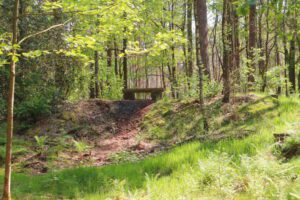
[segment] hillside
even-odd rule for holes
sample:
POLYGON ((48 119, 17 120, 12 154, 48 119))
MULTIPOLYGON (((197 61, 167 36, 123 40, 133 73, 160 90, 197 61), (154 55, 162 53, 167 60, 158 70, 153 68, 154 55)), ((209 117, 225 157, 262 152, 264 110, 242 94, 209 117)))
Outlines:
MULTIPOLYGON (((300 151, 294 151, 292 157, 284 158, 284 150, 294 147, 299 141, 299 134, 300 100, 293 98, 275 98, 270 96, 248 95, 235 98, 232 104, 222 104, 218 97, 206 103, 210 114, 209 118, 210 132, 205 136, 201 124, 201 115, 198 109, 198 101, 186 101, 162 100, 148 107, 149 103, 134 103, 135 107, 123 112, 125 116, 117 115, 112 118, 123 121, 121 127, 128 127, 125 132, 135 134, 128 134, 129 138, 119 137, 125 133, 116 125, 116 133, 106 138, 119 138, 123 142, 128 140, 135 141, 135 145, 117 148, 113 142, 105 148, 114 150, 110 156, 112 165, 100 167, 88 167, 96 163, 86 157, 71 164, 65 164, 64 168, 78 167, 61 170, 57 169, 49 154, 43 162, 48 169, 48 174, 31 176, 25 173, 46 173, 27 169, 31 166, 14 165, 23 173, 14 173, 12 189, 15 199, 163 199, 298 199, 300 195, 300 159, 297 155, 300 151), (275 144, 274 133, 288 133, 292 135, 281 148, 275 144), (147 152, 139 146, 151 146, 152 150, 147 152), (144 117, 140 118, 142 112, 144 117)), ((84 102, 68 107, 69 116, 74 116, 65 119, 64 128, 75 120, 77 124, 94 116, 100 115, 105 117, 100 117, 90 121, 102 134, 107 125, 112 125, 111 117, 112 112, 108 112, 109 107, 114 109, 121 102, 112 102, 92 101, 84 102), (94 105, 101 105, 100 109, 94 105)), ((63 133, 51 134, 50 127, 56 130, 54 121, 64 115, 60 114, 38 124, 26 134, 30 134, 34 130, 49 130, 47 141, 53 141, 63 133)), ((78 141, 84 140, 89 146, 95 141, 103 140, 102 135, 87 134, 77 139, 84 129, 72 129, 71 133, 65 132, 78 141)), ((106 153, 103 149, 92 146, 79 152, 74 148, 62 146, 60 152, 72 151, 73 158, 83 157, 90 152, 98 152, 100 156, 106 153)), ((28 142, 27 137, 16 137, 16 148, 26 148, 28 142)), ((47 149, 47 154, 58 146, 46 143, 47 149)), ((66 163, 69 158, 64 158, 66 163)))

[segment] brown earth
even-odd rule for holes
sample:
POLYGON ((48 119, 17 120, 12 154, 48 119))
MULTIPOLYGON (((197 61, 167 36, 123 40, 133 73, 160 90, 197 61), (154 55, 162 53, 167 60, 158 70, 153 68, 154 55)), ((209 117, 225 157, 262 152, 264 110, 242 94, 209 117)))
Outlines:
POLYGON ((52 169, 71 167, 82 165, 99 166, 114 162, 111 158, 111 156, 120 152, 130 152, 138 155, 142 155, 152 150, 154 145, 146 141, 139 141, 137 136, 139 132, 139 125, 144 116, 151 107, 153 102, 148 100, 124 101, 105 101, 96 99, 94 100, 88 100, 73 104, 66 104, 60 108, 63 112, 53 115, 51 118, 38 121, 33 128, 27 131, 26 137, 33 142, 32 153, 15 159, 15 163, 22 163, 23 167, 28 168, 30 173, 40 173, 47 172, 48 168, 52 169), (45 144, 39 148, 35 146, 34 136, 42 137, 46 138, 45 144), (74 141, 84 143, 86 147, 82 152, 75 149, 74 141))
MULTIPOLYGON (((140 158, 151 152, 165 148, 164 144, 157 145, 149 141, 141 140, 139 136, 140 128, 140 124, 147 112, 151 109, 153 102, 148 100, 122 101, 106 101, 96 99, 92 100, 87 100, 76 103, 66 103, 58 109, 62 112, 53 115, 49 118, 37 122, 32 129, 28 130, 24 137, 32 143, 26 155, 15 156, 14 163, 22 170, 26 169, 30 173, 44 173, 50 170, 80 166, 99 166, 117 162, 121 160, 131 161, 131 156, 140 158), (46 138, 42 145, 38 145, 33 136, 41 138, 46 138), (82 146, 77 148, 76 144, 82 146), (118 156, 119 153, 125 154, 118 156), (119 158, 116 162, 115 157, 119 158)), ((235 112, 237 106, 242 104, 256 101, 258 97, 254 95, 246 95, 248 96, 236 97, 232 103, 222 105, 221 109, 223 114, 221 120, 238 120, 239 116, 235 112)), ((194 101, 186 104, 174 104, 174 111, 175 113, 190 106, 197 106, 199 102, 194 101)), ((222 99, 220 95, 205 103, 208 106, 222 99)), ((223 133, 211 136, 223 138, 223 133)), ((245 136, 249 133, 245 131, 245 136)), ((185 141, 189 141, 188 137, 185 141)))

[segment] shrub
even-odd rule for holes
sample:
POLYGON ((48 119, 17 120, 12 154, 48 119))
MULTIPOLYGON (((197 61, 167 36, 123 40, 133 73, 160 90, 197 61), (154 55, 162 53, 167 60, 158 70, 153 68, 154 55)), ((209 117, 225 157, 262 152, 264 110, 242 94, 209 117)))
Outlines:
POLYGON ((45 96, 39 95, 35 95, 37 96, 31 96, 27 99, 23 101, 16 105, 16 109, 15 114, 16 118, 20 120, 30 122, 34 122, 41 118, 51 114, 51 100, 47 99, 45 96))

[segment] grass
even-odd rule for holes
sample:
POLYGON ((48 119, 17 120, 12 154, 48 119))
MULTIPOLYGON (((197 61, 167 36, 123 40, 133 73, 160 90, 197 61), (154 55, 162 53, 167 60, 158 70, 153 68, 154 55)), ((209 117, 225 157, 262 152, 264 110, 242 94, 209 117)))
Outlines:
MULTIPOLYGON (((272 98, 263 98, 253 103, 245 105, 237 109, 239 120, 223 124, 216 121, 211 122, 216 130, 232 132, 243 129, 255 130, 255 133, 243 139, 228 139, 217 142, 207 141, 202 143, 197 141, 176 147, 170 151, 135 162, 101 167, 84 167, 53 172, 43 175, 31 176, 23 174, 13 174, 12 186, 13 198, 18 199, 153 199, 159 200, 164 199, 300 199, 300 171, 300 158, 295 158, 284 162, 276 155, 274 146, 273 133, 299 130, 300 108, 300 101, 295 98, 282 98, 278 101, 272 98)), ((166 119, 164 123, 152 123, 160 132, 175 129, 169 124, 174 124, 173 118, 178 123, 184 122, 187 118, 191 119, 196 113, 191 113, 192 116, 188 116, 188 112, 184 112, 184 119, 180 120, 176 113, 162 114, 173 108, 174 103, 160 103, 167 108, 154 107, 145 122, 145 135, 152 138, 154 131, 148 131, 153 116, 159 119, 166 119)), ((163 135, 153 135, 157 138, 170 138, 174 133, 170 132, 163 135)), ((191 127, 187 126, 179 130, 187 132, 191 127)), ((0 184, 2 184, 3 174, 0 170, 1 175, 0 184)), ((186 133, 180 133, 183 137, 186 133)), ((218 115, 216 111, 214 117, 218 115)))
MULTIPOLYGON (((13 151, 15 155, 19 155, 20 156, 26 153, 28 153, 28 151, 30 151, 28 147, 30 144, 30 143, 24 140, 18 138, 14 138, 13 143, 13 151)), ((1 167, 4 163, 5 154, 6 134, 5 129, 6 131, 6 127, 3 123, 1 124, 0 122, 0 165, 1 167)))

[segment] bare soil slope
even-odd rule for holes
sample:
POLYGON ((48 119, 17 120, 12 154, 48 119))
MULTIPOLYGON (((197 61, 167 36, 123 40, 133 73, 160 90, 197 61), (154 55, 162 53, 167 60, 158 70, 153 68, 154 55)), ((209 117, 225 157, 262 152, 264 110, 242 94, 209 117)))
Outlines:
POLYGON ((139 141, 137 135, 139 131, 139 125, 145 114, 151 107, 153 102, 148 100, 126 101, 104 101, 95 99, 93 100, 82 101, 74 104, 66 104, 59 109, 63 111, 54 115, 50 118, 37 122, 33 128, 27 131, 26 136, 33 144, 30 153, 15 158, 15 163, 22 163, 23 167, 28 168, 30 172, 37 173, 47 172, 49 169, 71 167, 71 166, 86 165, 98 166, 114 162, 114 155, 121 152, 133 152, 138 155, 151 151, 153 145, 147 142, 139 141), (42 144, 36 144, 36 136, 45 140, 42 144))

